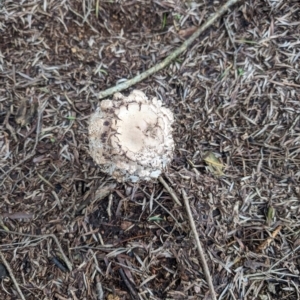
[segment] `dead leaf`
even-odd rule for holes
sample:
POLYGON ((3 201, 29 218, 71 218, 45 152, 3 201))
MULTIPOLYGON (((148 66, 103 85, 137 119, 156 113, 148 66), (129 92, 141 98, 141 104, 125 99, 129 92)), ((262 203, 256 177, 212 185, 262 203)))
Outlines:
POLYGON ((119 300, 120 299, 119 296, 116 295, 115 297, 113 294, 109 294, 107 297, 107 300, 119 300))
POLYGON ((258 251, 262 251, 269 247, 271 243, 278 234, 282 228, 282 227, 280 224, 274 231, 271 235, 271 237, 269 237, 258 246, 257 249, 258 251))
POLYGON ((20 212, 17 212, 13 213, 3 213, 1 216, 4 218, 9 218, 13 220, 20 219, 31 219, 35 216, 34 215, 33 213, 20 212))
POLYGON ((133 223, 129 221, 124 221, 120 224, 122 225, 120 226, 122 230, 126 231, 133 223))
POLYGON ((208 165, 208 170, 209 168, 210 172, 217 176, 221 176, 224 175, 223 170, 225 167, 215 155, 213 152, 208 152, 204 154, 204 160, 207 165, 208 165))
POLYGON ((254 272, 257 268, 264 267, 268 267, 270 266, 264 263, 258 262, 254 261, 256 260, 251 260, 249 259, 244 262, 244 266, 253 270, 254 272))
POLYGON ((20 104, 17 110, 16 116, 15 119, 16 123, 22 126, 25 126, 26 124, 26 116, 27 108, 27 104, 25 99, 23 99, 20 104))
POLYGON ((193 26, 189 27, 190 28, 180 30, 178 33, 182 38, 186 38, 192 35, 197 29, 197 27, 196 26, 193 26))
POLYGON ((30 104, 30 108, 28 113, 26 115, 26 125, 32 122, 37 115, 39 104, 37 99, 34 99, 30 104))
POLYGON ((287 268, 291 273, 295 275, 299 275, 299 271, 297 267, 294 262, 289 262, 285 261, 284 263, 283 261, 283 267, 287 268))
POLYGON ((22 127, 27 125, 27 124, 31 123, 37 114, 38 106, 39 106, 38 103, 37 99, 33 99, 30 104, 30 108, 28 110, 27 105, 27 101, 24 99, 23 99, 18 107, 15 119, 16 123, 22 126, 22 127))

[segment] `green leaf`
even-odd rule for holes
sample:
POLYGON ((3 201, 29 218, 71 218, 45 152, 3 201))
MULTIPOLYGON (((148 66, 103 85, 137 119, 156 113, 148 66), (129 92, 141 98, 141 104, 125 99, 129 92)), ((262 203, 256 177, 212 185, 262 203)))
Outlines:
POLYGON ((165 220, 159 216, 161 215, 155 215, 157 216, 150 217, 149 216, 148 221, 152 222, 150 221, 157 222, 165 220))
POLYGON ((164 13, 163 16, 162 25, 162 29, 164 29, 166 25, 167 18, 167 14, 164 13))
POLYGON ((274 207, 270 206, 269 205, 267 214, 266 219, 267 225, 270 226, 274 219, 276 211, 275 211, 274 207))
POLYGON ((181 15, 179 14, 175 14, 174 17, 175 20, 179 21, 181 19, 181 15))
POLYGON ((240 76, 244 75, 244 70, 242 68, 238 68, 238 75, 240 76))
POLYGON ((109 73, 105 70, 103 69, 102 69, 101 69, 98 71, 106 75, 109 73))

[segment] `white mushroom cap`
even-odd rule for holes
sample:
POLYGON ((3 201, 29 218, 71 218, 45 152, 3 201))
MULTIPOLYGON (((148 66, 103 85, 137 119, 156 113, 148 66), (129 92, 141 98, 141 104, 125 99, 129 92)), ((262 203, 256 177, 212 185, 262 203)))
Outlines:
POLYGON ((162 102, 156 98, 149 100, 143 92, 135 89, 127 98, 120 93, 115 94, 112 100, 102 100, 96 111, 91 117, 89 127, 89 135, 90 153, 96 163, 100 165, 102 171, 109 174, 120 182, 129 180, 135 182, 142 180, 149 180, 152 178, 157 178, 171 161, 173 156, 174 146, 171 126, 174 120, 172 112, 168 109, 162 106, 162 102))

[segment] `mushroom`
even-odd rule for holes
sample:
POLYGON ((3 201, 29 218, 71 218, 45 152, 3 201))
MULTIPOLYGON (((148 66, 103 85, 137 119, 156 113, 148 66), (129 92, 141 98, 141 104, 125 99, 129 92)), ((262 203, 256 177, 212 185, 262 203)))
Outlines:
POLYGON ((89 141, 90 153, 94 160, 100 167, 102 171, 109 174, 119 182, 123 182, 128 180, 132 182, 137 182, 141 180, 149 180, 159 177, 161 173, 173 159, 174 145, 171 126, 174 120, 172 112, 168 109, 162 106, 162 102, 156 98, 149 100, 143 92, 138 90, 133 90, 128 97, 124 96, 120 93, 116 93, 111 100, 102 100, 95 113, 91 116, 89 126, 89 141))

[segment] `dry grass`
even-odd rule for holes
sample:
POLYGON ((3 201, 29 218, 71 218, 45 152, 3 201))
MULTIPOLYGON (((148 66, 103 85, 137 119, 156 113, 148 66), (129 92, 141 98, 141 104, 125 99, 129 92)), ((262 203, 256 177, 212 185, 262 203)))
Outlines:
MULTIPOLYGON (((58 1, 54 0, 6 1, 0 4, 0 212, 1 240, 0 251, 7 262, 25 299, 184 299, 209 299, 208 288, 184 207, 177 206, 170 195, 159 182, 136 185, 117 184, 100 173, 88 154, 87 120, 97 105, 99 92, 154 66, 175 49, 226 1, 106 1, 90 0, 58 1)), ((235 6, 224 17, 203 33, 197 41, 168 67, 135 86, 150 96, 157 96, 175 113, 174 133, 177 147, 176 156, 164 179, 180 199, 183 188, 188 194, 191 208, 218 299, 299 299, 299 191, 300 87, 299 60, 300 5, 298 0, 283 0, 273 1, 251 0, 235 6), (213 153, 225 167, 222 176, 217 176, 205 161, 207 153, 213 153)), ((1 280, 0 299, 17 299, 17 290, 11 276, 1 280)))

